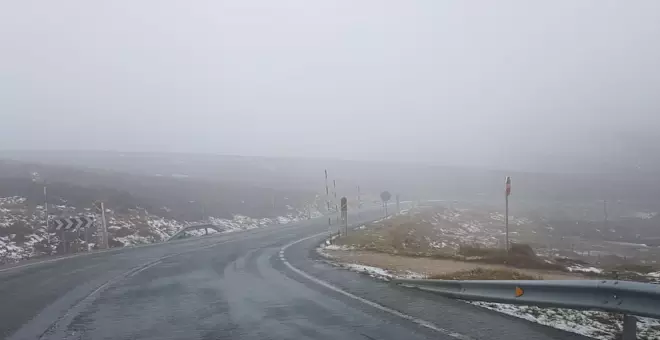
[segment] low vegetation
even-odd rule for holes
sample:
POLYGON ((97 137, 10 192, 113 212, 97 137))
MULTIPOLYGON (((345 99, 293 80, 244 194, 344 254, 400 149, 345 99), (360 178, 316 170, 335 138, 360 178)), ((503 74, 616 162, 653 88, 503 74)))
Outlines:
POLYGON ((458 259, 466 261, 472 261, 491 264, 501 264, 517 268, 549 270, 566 271, 566 269, 563 265, 538 257, 530 245, 524 244, 512 244, 509 252, 503 249, 493 248, 483 248, 472 246, 461 246, 459 249, 459 255, 458 259))
POLYGON ((452 247, 439 247, 437 242, 438 237, 431 225, 418 218, 406 216, 397 216, 386 220, 372 224, 366 228, 352 232, 346 237, 341 237, 335 240, 335 245, 357 249, 385 253, 394 255, 416 257, 424 257, 456 260, 489 264, 499 264, 524 269, 531 269, 565 271, 565 266, 552 262, 537 256, 531 246, 526 244, 512 244, 509 252, 502 248, 488 247, 476 244, 472 245, 462 244, 456 249, 452 247))
POLYGON ((514 270, 478 268, 476 269, 456 272, 452 273, 435 275, 430 277, 430 279, 451 280, 532 280, 541 279, 541 278, 519 272, 514 270))

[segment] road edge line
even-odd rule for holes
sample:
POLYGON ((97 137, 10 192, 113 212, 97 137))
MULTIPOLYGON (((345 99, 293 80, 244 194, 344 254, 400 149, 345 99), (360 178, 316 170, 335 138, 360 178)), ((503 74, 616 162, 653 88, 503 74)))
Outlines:
POLYGON ((345 296, 377 309, 412 322, 423 327, 430 329, 459 340, 474 340, 470 337, 438 326, 431 322, 408 315, 370 300, 357 296, 331 284, 315 277, 295 267, 288 261, 284 255, 284 252, 290 247, 306 240, 328 234, 327 231, 294 241, 282 247, 279 252, 279 258, 289 269, 301 276, 313 282, 345 296))

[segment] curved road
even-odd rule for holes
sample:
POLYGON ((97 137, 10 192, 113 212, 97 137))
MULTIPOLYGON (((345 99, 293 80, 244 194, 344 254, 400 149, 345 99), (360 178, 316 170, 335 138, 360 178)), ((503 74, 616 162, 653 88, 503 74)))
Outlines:
POLYGON ((327 233, 327 220, 320 219, 291 225, 185 240, 150 246, 124 249, 8 268, 0 268, 0 339, 333 339, 543 339, 585 339, 579 336, 531 323, 428 293, 392 286, 364 275, 335 268, 316 257, 314 249, 327 233))

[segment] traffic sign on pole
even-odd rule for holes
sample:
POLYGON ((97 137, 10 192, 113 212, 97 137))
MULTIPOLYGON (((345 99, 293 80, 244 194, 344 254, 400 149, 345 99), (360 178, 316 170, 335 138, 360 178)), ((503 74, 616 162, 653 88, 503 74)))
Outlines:
POLYGON ((85 215, 81 217, 75 217, 55 219, 52 222, 53 230, 58 231, 76 231, 80 228, 89 228, 93 224, 95 219, 91 216, 87 217, 85 215))

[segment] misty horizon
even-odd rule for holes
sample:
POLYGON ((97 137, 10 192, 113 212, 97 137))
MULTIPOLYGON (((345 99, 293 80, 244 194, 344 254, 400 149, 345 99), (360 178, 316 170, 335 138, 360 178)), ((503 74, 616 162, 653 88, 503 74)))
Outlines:
POLYGON ((186 4, 171 1, 94 3, 75 1, 52 3, 12 2, 0 5, 0 40, 4 46, 0 59, 0 150, 116 150, 120 152, 152 152, 410 162, 521 171, 576 172, 660 170, 659 103, 655 97, 660 89, 660 51, 654 42, 660 41, 660 3, 655 1, 615 2, 598 1, 531 3, 517 0, 475 4, 427 1, 405 3, 385 1, 314 3, 298 0, 276 2, 209 2, 186 4))

